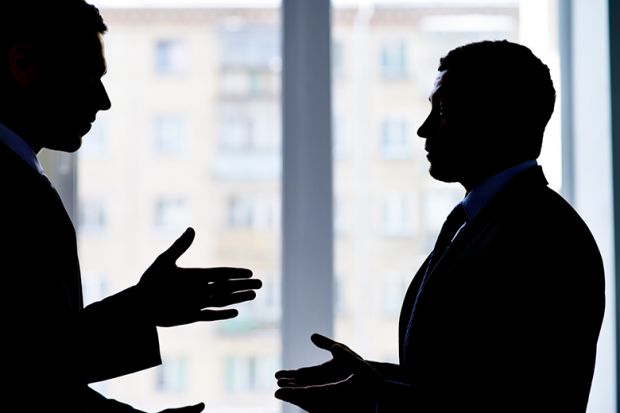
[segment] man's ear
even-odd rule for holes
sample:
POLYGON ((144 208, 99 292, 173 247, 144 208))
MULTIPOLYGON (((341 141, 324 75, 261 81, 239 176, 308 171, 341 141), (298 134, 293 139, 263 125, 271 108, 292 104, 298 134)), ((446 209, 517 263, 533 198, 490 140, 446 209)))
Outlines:
POLYGON ((520 117, 520 112, 517 106, 511 102, 498 102, 487 110, 486 122, 488 135, 492 137, 502 136, 514 132, 519 127, 520 117))
POLYGON ((30 44, 22 44, 20 45, 16 45, 9 49, 8 54, 8 62, 9 72, 11 76, 18 85, 26 88, 35 82, 38 72, 34 49, 30 44))

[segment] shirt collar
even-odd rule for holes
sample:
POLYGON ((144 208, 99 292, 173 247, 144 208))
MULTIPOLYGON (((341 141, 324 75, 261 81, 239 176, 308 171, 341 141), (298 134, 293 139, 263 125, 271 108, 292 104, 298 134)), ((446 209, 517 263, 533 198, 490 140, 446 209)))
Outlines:
POLYGON ((44 175, 43 169, 34 151, 21 137, 0 122, 0 141, 10 148, 14 152, 31 167, 36 170, 39 174, 44 175))
POLYGON ((462 203, 469 221, 473 220, 483 208, 510 180, 523 171, 529 168, 537 166, 537 160, 528 160, 506 169, 491 177, 470 191, 465 197, 462 203))

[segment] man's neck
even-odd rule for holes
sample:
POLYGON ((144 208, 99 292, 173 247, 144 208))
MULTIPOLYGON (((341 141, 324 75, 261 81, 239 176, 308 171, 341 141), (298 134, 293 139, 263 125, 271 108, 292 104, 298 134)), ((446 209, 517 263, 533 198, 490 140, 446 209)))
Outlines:
POLYGON ((512 160, 504 162, 490 165, 485 167, 477 169, 476 171, 473 171, 471 175, 465 178, 460 181, 461 184, 465 189, 468 193, 475 188, 490 178, 505 170, 515 166, 526 160, 512 160))

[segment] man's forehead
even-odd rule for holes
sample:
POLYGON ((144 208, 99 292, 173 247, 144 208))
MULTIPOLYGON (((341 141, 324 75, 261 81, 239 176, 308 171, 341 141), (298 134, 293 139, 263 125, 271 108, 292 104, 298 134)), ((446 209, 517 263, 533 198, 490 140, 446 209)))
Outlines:
POLYGON ((439 90, 445 87, 446 81, 447 70, 442 70, 444 71, 439 71, 437 75, 432 89, 429 98, 430 100, 439 93, 439 90))

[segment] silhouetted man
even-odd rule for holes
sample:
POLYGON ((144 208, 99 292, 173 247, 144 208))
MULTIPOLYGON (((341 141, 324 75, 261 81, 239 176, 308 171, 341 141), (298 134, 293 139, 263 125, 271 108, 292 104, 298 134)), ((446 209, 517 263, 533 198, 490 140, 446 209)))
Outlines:
MULTIPOLYGON (((44 1, 30 0, 0 2, 0 191, 0 278, 2 283, 1 316, 3 369, 2 404, 16 411, 35 412, 133 412, 134 408, 101 396, 89 388, 88 384, 155 366, 161 363, 156 328, 236 317, 235 309, 211 310, 252 299, 261 284, 248 269, 219 268, 178 268, 174 262, 191 246, 195 232, 190 228, 147 269, 137 285, 83 309, 75 231, 58 195, 43 173, 35 155, 43 148, 71 152, 76 151, 99 111, 109 109, 111 104, 101 80, 106 70, 102 41, 106 27, 97 9, 81 0, 44 1)), ((205 406, 201 404, 173 410, 187 412, 200 412, 205 406)))
POLYGON ((545 127, 554 109, 555 94, 548 68, 525 47, 514 43, 489 41, 460 46, 441 59, 438 76, 430 98, 432 110, 417 132, 424 139, 432 176, 440 181, 461 183, 468 193, 448 216, 433 250, 412 281, 402 306, 399 333, 399 365, 366 361, 341 344, 317 334, 311 338, 318 347, 332 351, 332 359, 322 365, 277 373, 279 389, 275 397, 294 403, 311 412, 465 412, 488 413, 511 412, 585 412, 595 363, 596 346, 604 310, 604 277, 601 257, 590 231, 571 206, 549 187, 538 162, 545 127))

